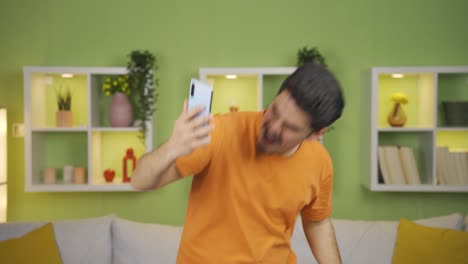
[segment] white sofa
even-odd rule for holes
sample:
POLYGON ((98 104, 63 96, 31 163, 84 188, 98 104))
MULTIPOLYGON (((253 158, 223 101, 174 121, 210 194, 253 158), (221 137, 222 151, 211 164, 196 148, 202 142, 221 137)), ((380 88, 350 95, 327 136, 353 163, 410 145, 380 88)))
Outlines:
MULTIPOLYGON (((166 264, 175 263, 176 256, 182 230, 182 227, 154 224, 148 224, 125 220, 113 215, 101 217, 77 220, 59 221, 53 223, 55 236, 63 263, 68 264, 82 263, 91 264, 104 264, 108 263, 123 264, 157 263, 166 264)), ((333 221, 342 258, 344 263, 357 263, 361 264, 370 263, 391 263, 392 256, 397 233, 398 221, 357 221, 334 219, 333 221)), ((446 216, 417 220, 421 224, 429 226, 455 229, 468 231, 468 216, 464 218, 462 214, 452 214, 446 216)), ((45 224, 47 222, 18 222, 0 224, 0 241, 21 236, 45 224)), ((298 264, 315 263, 307 243, 299 220, 291 240, 291 244, 298 258, 298 264)))

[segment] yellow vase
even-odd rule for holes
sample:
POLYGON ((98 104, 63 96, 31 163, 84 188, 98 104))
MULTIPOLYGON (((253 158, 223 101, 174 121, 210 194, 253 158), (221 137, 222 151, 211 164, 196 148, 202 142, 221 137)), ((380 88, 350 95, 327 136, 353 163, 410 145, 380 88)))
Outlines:
POLYGON ((389 114, 387 118, 387 120, 390 126, 395 127, 400 127, 404 126, 407 120, 407 117, 404 111, 403 110, 401 103, 395 103, 394 107, 392 109, 389 114))

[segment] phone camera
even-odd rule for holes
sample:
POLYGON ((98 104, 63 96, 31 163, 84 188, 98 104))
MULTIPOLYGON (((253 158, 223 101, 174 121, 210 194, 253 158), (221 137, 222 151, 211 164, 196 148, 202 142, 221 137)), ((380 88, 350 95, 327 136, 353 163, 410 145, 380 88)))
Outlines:
POLYGON ((191 96, 194 96, 195 85, 193 83, 191 86, 191 96))

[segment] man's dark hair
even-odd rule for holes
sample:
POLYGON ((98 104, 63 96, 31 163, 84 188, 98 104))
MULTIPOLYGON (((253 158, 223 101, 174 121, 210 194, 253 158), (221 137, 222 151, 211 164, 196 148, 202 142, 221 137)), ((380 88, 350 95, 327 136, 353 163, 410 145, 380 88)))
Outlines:
POLYGON ((311 119, 311 127, 313 132, 318 132, 323 128, 329 126, 341 116, 344 106, 344 100, 340 85, 334 76, 325 66, 315 63, 306 63, 301 66, 284 81, 278 93, 279 95, 282 91, 287 90, 300 108, 307 113, 308 113, 311 119))

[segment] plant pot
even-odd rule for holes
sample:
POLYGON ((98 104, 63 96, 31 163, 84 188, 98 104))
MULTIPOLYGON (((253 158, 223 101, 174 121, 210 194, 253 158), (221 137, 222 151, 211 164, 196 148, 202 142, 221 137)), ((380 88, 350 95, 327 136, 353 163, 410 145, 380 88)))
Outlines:
POLYGON ((468 101, 454 101, 450 102, 446 101, 447 102, 442 102, 442 107, 444 115, 445 121, 446 126, 450 126, 461 127, 468 126, 468 101))
POLYGON ((85 184, 86 182, 86 169, 83 167, 75 167, 72 181, 75 184, 85 184))
POLYGON ((56 112, 56 126, 59 127, 72 127, 73 125, 73 116, 71 111, 60 111, 56 112))
POLYGON ((56 169, 52 167, 48 167, 44 169, 43 170, 42 174, 43 178, 42 180, 44 184, 55 184, 56 182, 56 169))
POLYGON ((127 127, 131 125, 133 120, 133 113, 131 104, 126 94, 119 92, 115 92, 112 98, 109 109, 109 119, 111 127, 127 127))

